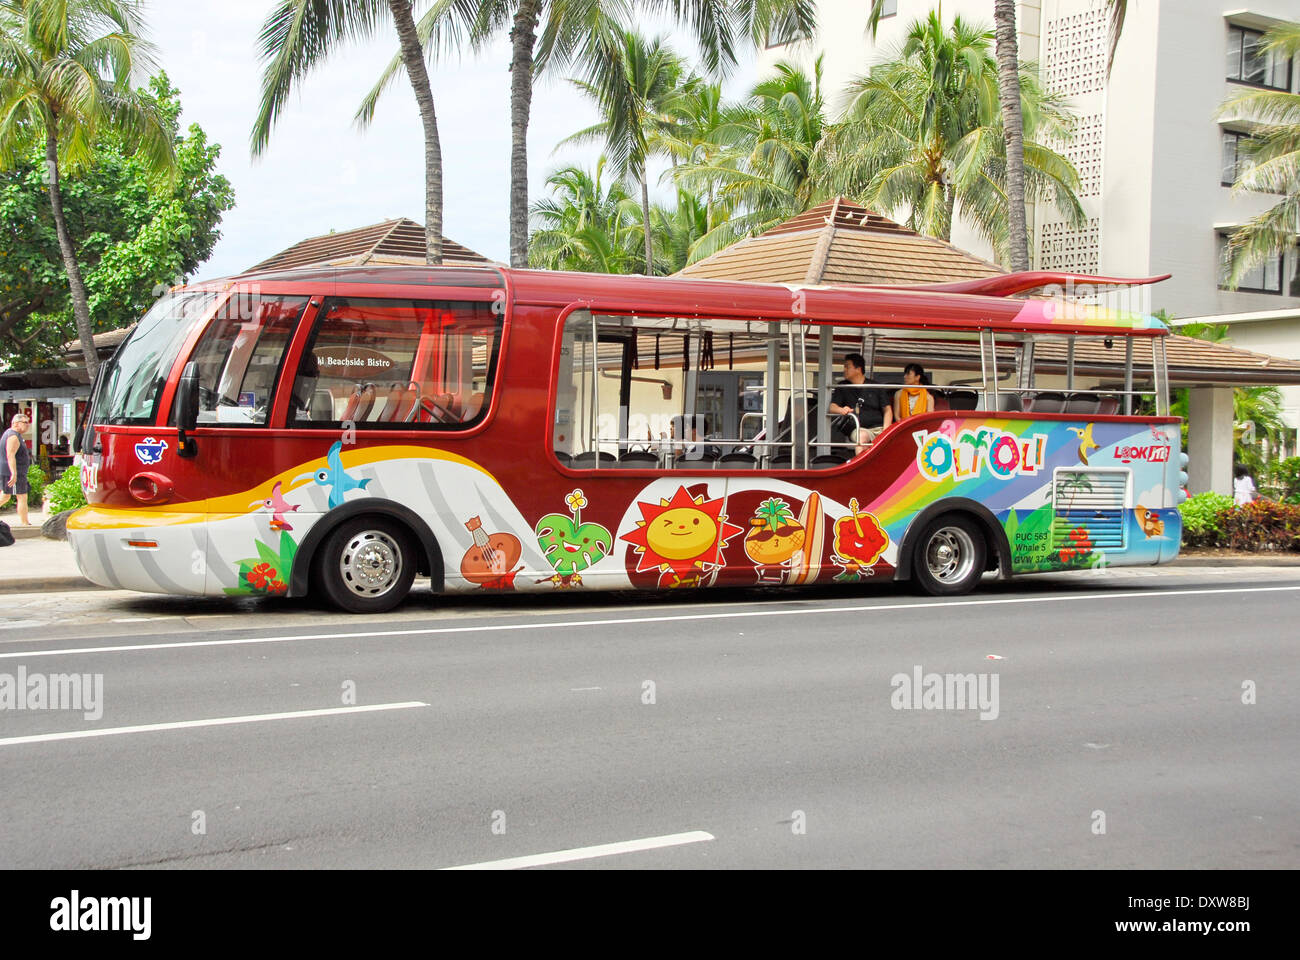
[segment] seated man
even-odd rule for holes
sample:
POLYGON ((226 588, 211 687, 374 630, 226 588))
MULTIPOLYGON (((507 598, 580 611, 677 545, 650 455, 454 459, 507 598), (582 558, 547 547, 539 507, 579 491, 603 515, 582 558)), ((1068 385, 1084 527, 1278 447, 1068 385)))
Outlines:
POLYGON ((895 420, 901 421, 910 417, 929 412, 934 411, 934 397, 925 387, 925 374, 922 366, 917 363, 908 363, 904 369, 904 387, 896 392, 893 399, 893 416, 895 420))
POLYGON ((846 418, 834 424, 836 430, 856 444, 855 454, 861 454, 893 420, 893 410, 882 402, 881 390, 869 388, 879 382, 865 376, 865 358, 859 353, 852 353, 845 357, 843 368, 845 380, 833 390, 828 407, 830 413, 837 417, 853 414, 858 418, 857 437, 849 436, 853 429, 852 422, 846 418))

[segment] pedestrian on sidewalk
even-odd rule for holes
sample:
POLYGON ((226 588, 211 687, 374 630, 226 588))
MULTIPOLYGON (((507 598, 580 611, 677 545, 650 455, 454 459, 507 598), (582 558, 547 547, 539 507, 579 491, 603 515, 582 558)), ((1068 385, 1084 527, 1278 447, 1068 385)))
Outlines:
POLYGON ((9 502, 10 496, 16 497, 18 525, 27 526, 30 522, 28 510, 28 468, 31 462, 31 455, 22 437, 30 427, 31 421, 28 414, 21 412, 12 417, 11 427, 0 434, 0 508, 9 502))
POLYGON ((1254 501, 1257 496, 1257 490, 1253 480, 1244 464, 1238 463, 1234 470, 1234 500, 1237 505, 1243 505, 1254 501))

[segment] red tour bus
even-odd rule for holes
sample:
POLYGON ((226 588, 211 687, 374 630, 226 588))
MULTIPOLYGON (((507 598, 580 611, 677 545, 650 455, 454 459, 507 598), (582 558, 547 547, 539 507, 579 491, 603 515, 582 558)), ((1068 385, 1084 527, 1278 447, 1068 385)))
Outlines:
POLYGON ((905 580, 936 596, 969 592, 988 570, 1000 575, 1167 562, 1179 552, 1182 455, 1178 419, 1168 416, 1163 323, 1148 316, 1016 295, 1051 284, 1083 282, 1114 286, 1146 283, 1033 272, 930 287, 810 287, 481 268, 362 267, 265 273, 176 289, 149 312, 102 370, 77 439, 88 506, 69 519, 69 537, 83 574, 104 587, 193 595, 324 595, 345 611, 378 613, 401 603, 418 574, 437 591, 640 589, 905 580), (868 446, 871 410, 901 412, 868 446), (903 383, 908 363, 924 369, 903 383))

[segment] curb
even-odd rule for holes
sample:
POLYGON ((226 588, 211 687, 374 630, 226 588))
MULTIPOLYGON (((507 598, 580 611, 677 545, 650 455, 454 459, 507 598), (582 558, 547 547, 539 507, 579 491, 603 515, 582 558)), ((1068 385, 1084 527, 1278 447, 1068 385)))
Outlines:
POLYGON ((62 577, 25 577, 0 579, 0 594, 73 591, 78 590, 99 590, 106 589, 80 576, 64 576, 62 577))
POLYGON ((1206 556, 1179 557, 1167 564, 1162 564, 1158 566, 1185 567, 1300 567, 1300 557, 1281 555, 1262 555, 1258 557, 1219 558, 1206 556))
POLYGON ((11 527, 11 532, 16 540, 33 539, 37 539, 41 537, 41 526, 11 527))

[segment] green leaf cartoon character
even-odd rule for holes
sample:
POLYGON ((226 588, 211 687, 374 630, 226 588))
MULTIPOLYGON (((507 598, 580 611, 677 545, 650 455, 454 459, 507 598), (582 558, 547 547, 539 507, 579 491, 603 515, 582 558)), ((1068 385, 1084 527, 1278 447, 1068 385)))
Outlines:
POLYGON ((612 548, 612 536, 604 526, 594 523, 582 523, 581 510, 588 505, 581 489, 575 489, 566 499, 570 515, 555 513, 546 515, 539 520, 535 529, 542 552, 555 570, 555 575, 536 582, 551 582, 558 588, 569 588, 582 585, 580 573, 608 555, 612 548))

